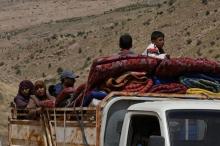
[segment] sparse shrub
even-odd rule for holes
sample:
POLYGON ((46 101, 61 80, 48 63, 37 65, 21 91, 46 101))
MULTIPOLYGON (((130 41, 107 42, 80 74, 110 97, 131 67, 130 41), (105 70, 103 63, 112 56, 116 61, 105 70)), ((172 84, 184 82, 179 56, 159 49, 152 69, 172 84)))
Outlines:
POLYGON ((144 25, 147 26, 145 25, 150 25, 151 19, 146 20, 148 21, 143 22, 143 26, 144 25))
POLYGON ((30 57, 30 59, 34 59, 34 54, 31 54, 30 57))
POLYGON ((175 0, 169 0, 168 4, 171 6, 172 5, 177 1, 175 0))
POLYGON ((3 66, 4 64, 4 62, 0 62, 0 66, 3 66))
POLYGON ((131 21, 133 19, 129 18, 128 17, 127 21, 131 21))
POLYGON ((190 32, 187 32, 186 35, 189 36, 190 36, 190 32))
POLYGON ((89 56, 85 59, 88 61, 92 60, 91 59, 89 56))
POLYGON ((118 26, 119 23, 118 22, 114 22, 114 26, 118 26))
POLYGON ((125 21, 122 21, 121 25, 122 24, 123 27, 126 23, 125 21))
POLYGON ((50 67, 52 66, 50 62, 48 65, 48 68, 52 68, 50 67))
POLYGON ((220 54, 217 54, 213 57, 216 59, 220 58, 220 54))
POLYGON ((39 53, 42 53, 43 51, 43 49, 39 49, 39 53))
POLYGON ((86 32, 80 31, 78 33, 77 31, 77 36, 83 36, 85 33, 86 32))
POLYGON ((82 51, 82 49, 80 47, 78 50, 79 55, 82 51))
POLYGON ((99 49, 99 53, 102 53, 102 49, 99 49))
POLYGON ((163 13, 163 11, 159 11, 161 12, 157 12, 157 15, 162 15, 163 13))
POLYGON ((202 0, 202 3, 206 5, 208 4, 208 0, 202 0))
POLYGON ((16 74, 19 75, 21 75, 21 71, 20 68, 17 68, 16 70, 16 74))
POLYGON ((211 46, 214 46, 216 44, 214 43, 216 42, 212 41, 210 43, 211 46))
POLYGON ((161 4, 157 4, 157 7, 160 8, 161 6, 161 4))
POLYGON ((7 35, 6 39, 7 37, 7 40, 10 40, 11 39, 9 35, 7 35))
POLYGON ((212 53, 213 51, 213 49, 211 49, 207 51, 209 52, 207 53, 212 53))
POLYGON ((46 38, 43 40, 47 42, 50 43, 50 39, 49 38, 46 38))
POLYGON ((53 39, 57 39, 57 35, 55 34, 50 38, 53 39))
POLYGON ((82 67, 82 69, 85 69, 89 64, 90 57, 87 57, 82 67))
POLYGON ((30 63, 30 61, 31 60, 27 59, 24 61, 26 64, 30 63))
POLYGON ((186 40, 187 44, 191 44, 192 40, 190 39, 188 39, 186 40))
POLYGON ((209 11, 206 11, 206 16, 207 16, 211 13, 209 11))
POLYGON ((202 56, 201 49, 202 48, 199 48, 196 53, 197 53, 198 56, 202 56))
POLYGON ((175 7, 173 6, 167 9, 168 13, 171 13, 175 11, 175 7))
POLYGON ((2 93, 0 93, 0 100, 4 100, 3 99, 4 95, 3 97, 2 93))
POLYGON ((201 43, 202 44, 201 40, 197 40, 196 46, 197 45, 198 47, 201 43))
POLYGON ((63 72, 63 68, 59 67, 57 68, 57 72, 59 75, 63 72))
POLYGON ((139 18, 144 15, 141 14, 136 17, 139 18))
POLYGON ((46 75, 43 71, 42 76, 42 77, 46 77, 46 75))

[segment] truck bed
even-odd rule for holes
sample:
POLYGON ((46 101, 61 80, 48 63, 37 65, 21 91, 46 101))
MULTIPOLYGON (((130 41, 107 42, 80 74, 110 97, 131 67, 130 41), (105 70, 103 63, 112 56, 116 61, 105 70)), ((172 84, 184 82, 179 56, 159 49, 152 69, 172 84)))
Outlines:
POLYGON ((24 110, 12 109, 12 114, 9 118, 9 145, 12 146, 18 145, 21 146, 62 146, 77 146, 84 145, 83 136, 85 136, 87 141, 90 146, 94 146, 96 141, 96 108, 55 108, 53 109, 43 109, 40 114, 36 114, 35 117, 31 116, 30 115, 28 110, 24 110))
POLYGON ((108 120, 113 112, 117 112, 120 108, 124 110, 121 104, 117 104, 121 107, 113 107, 118 105, 112 103, 128 102, 123 106, 126 108, 135 103, 140 102, 156 100, 183 100, 190 99, 202 100, 207 99, 211 100, 220 99, 220 97, 211 97, 200 95, 171 94, 154 94, 150 93, 144 94, 137 93, 119 92, 112 92, 96 107, 89 107, 83 108, 79 107, 75 108, 64 108, 42 109, 41 112, 33 116, 29 110, 24 110, 13 108, 11 110, 11 114, 9 118, 8 134, 9 142, 9 146, 82 146, 84 145, 95 146, 103 145, 104 141, 103 138, 106 134, 105 128, 108 120))

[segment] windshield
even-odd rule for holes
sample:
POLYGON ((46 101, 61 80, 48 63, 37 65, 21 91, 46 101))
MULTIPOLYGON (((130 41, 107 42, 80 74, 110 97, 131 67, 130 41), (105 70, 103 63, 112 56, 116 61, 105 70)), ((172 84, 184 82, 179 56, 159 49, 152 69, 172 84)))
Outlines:
POLYGON ((170 140, 171 146, 220 146, 220 113, 219 111, 211 110, 169 110, 171 111, 167 111, 168 123, 169 130, 170 136, 170 140))

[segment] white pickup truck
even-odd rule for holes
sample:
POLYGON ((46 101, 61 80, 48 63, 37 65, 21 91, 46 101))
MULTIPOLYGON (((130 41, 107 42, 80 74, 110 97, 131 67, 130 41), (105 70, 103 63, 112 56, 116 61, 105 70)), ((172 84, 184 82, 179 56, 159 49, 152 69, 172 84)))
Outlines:
POLYGON ((154 146, 220 146, 220 135, 218 134, 220 130, 220 102, 217 97, 210 98, 205 96, 195 95, 165 94, 143 94, 116 92, 112 92, 97 107, 81 108, 45 109, 37 120, 29 119, 27 111, 23 110, 12 109, 12 113, 9 119, 9 146, 84 146, 154 146))

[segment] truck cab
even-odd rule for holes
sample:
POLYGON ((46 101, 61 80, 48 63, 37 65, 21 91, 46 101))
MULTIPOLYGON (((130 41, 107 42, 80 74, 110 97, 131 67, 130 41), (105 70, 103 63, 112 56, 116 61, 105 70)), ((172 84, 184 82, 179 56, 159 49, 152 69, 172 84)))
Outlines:
POLYGON ((220 146, 220 137, 217 133, 220 129, 220 102, 215 100, 209 101, 211 100, 167 100, 165 101, 160 101, 146 102, 135 104, 129 107, 126 113, 121 133, 120 142, 119 146, 220 146))

